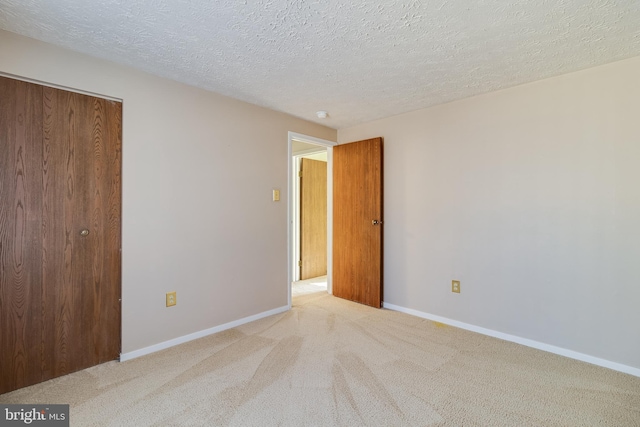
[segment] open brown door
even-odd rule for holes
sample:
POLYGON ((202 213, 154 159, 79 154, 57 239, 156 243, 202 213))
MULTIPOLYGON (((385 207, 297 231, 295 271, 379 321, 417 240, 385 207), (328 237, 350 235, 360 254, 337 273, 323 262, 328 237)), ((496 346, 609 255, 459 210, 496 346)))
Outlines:
POLYGON ((115 359, 120 355, 120 339, 121 137, 121 103, 0 77, 0 224, 0 394, 115 359))
POLYGON ((334 146, 333 152, 333 294, 338 297, 379 308, 382 302, 382 141, 381 137, 367 140, 334 146))
POLYGON ((300 276, 301 280, 327 275, 327 162, 303 158, 301 162, 300 189, 300 256, 301 260, 300 267, 300 276))

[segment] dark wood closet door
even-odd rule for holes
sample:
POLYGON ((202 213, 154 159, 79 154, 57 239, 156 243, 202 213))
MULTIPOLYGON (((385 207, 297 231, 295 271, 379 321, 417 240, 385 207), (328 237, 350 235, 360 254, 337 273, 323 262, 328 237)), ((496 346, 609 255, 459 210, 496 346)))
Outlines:
POLYGON ((0 211, 3 232, 1 237, 0 306, 2 323, 0 341, 2 356, 0 393, 29 385, 117 358, 120 351, 120 308, 121 128, 121 103, 13 80, 1 77, 2 93, 35 92, 39 96, 30 100, 33 117, 26 121, 19 97, 2 97, 0 109, 1 154, 3 165, 0 211), (33 138, 18 138, 22 128, 28 129, 33 138), (5 171, 5 162, 13 166, 5 171))
POLYGON ((42 298, 42 171, 42 89, 33 85, 0 77, 0 375, 0 394, 41 380, 41 347, 44 304, 42 298))

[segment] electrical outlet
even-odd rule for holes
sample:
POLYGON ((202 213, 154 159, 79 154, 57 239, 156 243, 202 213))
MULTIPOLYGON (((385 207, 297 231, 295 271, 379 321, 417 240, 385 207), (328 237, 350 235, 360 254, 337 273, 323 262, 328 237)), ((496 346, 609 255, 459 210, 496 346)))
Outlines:
POLYGON ((460 293, 460 281, 456 280, 452 280, 452 292, 456 293, 460 293))
POLYGON ((174 291, 172 292, 170 292, 166 293, 166 307, 175 306, 177 302, 176 297, 176 292, 174 291))

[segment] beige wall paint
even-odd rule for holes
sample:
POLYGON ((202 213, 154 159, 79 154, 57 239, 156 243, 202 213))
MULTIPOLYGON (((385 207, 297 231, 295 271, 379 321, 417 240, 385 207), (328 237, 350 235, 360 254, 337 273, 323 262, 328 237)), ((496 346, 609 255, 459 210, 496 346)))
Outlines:
POLYGON ((278 188, 286 195, 288 131, 336 141, 336 130, 255 106, 9 33, 0 30, 0 71, 45 82, 123 99, 123 353, 128 352, 287 305, 287 201, 271 202, 272 188, 278 188), (178 306, 165 308, 165 292, 176 290, 178 306))
POLYGON ((640 57, 628 60, 365 124, 337 132, 340 143, 380 136, 384 137, 385 240, 384 255, 385 302, 545 343, 640 369, 640 98, 640 57), (461 279, 461 294, 451 293, 451 279, 461 279))
POLYGON ((292 142, 292 154, 296 155, 295 154, 309 150, 319 148, 319 147, 315 145, 309 144, 293 139, 292 142))
POLYGON ((292 156, 300 155, 300 157, 309 159, 322 161, 327 162, 328 160, 328 155, 326 147, 321 146, 312 144, 304 143, 296 140, 292 140, 292 156), (309 154, 302 154, 304 153, 311 153, 309 154))
POLYGON ((328 158, 327 152, 325 149, 325 151, 318 153, 305 155, 301 156, 303 158, 320 161, 327 162, 328 158))

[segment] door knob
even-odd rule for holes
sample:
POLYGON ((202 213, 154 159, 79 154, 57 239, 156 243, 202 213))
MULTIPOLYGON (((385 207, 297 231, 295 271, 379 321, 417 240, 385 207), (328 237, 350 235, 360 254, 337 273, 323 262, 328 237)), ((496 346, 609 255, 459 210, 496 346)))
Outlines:
POLYGON ((383 221, 379 220, 372 220, 372 225, 380 225, 384 222, 383 221))
POLYGON ((84 229, 80 231, 80 235, 84 237, 88 235, 89 234, 89 230, 88 229, 84 229))

